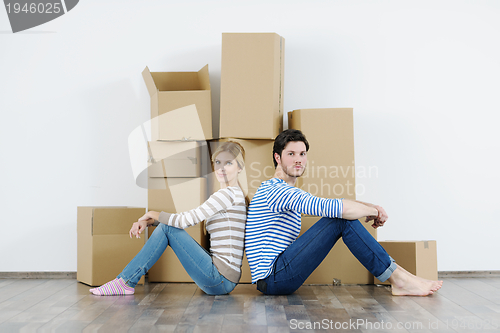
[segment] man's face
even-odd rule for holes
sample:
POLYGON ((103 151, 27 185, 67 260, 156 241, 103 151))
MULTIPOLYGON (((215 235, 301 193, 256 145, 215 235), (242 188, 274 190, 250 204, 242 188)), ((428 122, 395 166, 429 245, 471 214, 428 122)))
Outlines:
POLYGON ((274 155, 280 165, 284 173, 291 177, 300 177, 304 173, 307 162, 307 153, 305 144, 301 141, 292 141, 287 144, 282 152, 281 157, 277 154, 274 155))

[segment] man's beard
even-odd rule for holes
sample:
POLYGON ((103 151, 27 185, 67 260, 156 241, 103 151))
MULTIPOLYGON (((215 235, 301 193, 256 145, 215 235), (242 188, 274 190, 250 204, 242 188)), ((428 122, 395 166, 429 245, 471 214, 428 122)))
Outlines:
MULTIPOLYGON (((292 174, 288 172, 289 167, 284 169, 282 168, 284 173, 288 176, 291 177, 296 177, 296 178, 300 177, 304 174, 305 170, 305 165, 302 169, 302 173, 301 171, 300 174, 296 174, 296 171, 295 174, 292 174)), ((296 166, 293 166, 289 168, 293 170, 294 171, 295 171, 294 168, 296 166)))

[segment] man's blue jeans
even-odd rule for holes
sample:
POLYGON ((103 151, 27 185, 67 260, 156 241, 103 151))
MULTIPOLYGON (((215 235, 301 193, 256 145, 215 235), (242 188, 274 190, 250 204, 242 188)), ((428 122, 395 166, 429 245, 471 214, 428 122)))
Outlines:
POLYGON ((286 295, 295 292, 324 259, 337 241, 341 237, 349 249, 360 262, 376 277, 382 282, 388 279, 396 268, 396 264, 383 248, 364 227, 359 220, 349 220, 323 217, 317 222, 277 257, 270 276, 257 282, 257 289, 268 295, 286 295))
POLYGON ((210 295, 218 295, 227 294, 233 290, 237 284, 230 281, 220 274, 215 265, 213 264, 211 255, 194 240, 185 230, 173 227, 160 223, 156 228, 142 249, 131 261, 117 277, 122 278, 129 286, 135 287, 140 279, 153 265, 157 261, 168 246, 170 246, 189 275, 198 286, 206 293, 210 295))

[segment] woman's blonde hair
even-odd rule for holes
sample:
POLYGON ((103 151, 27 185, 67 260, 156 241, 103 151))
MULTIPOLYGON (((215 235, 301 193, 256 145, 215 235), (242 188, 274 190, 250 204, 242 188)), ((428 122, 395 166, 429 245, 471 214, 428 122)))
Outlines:
MULTIPOLYGON (((237 142, 233 141, 226 141, 219 145, 213 153, 211 159, 213 164, 216 158, 219 153, 224 152, 229 152, 237 162, 239 169, 243 170, 245 166, 245 151, 241 144, 237 142)), ((245 201, 248 207, 249 201, 248 196, 245 196, 245 201)), ((242 189, 242 187, 238 179, 238 184, 242 189)))

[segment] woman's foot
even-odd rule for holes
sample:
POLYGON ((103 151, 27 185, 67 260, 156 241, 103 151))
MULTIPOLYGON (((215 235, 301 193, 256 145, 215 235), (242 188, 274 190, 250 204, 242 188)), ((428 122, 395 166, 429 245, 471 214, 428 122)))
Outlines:
POLYGON ((99 296, 104 296, 125 295, 134 295, 134 288, 128 286, 122 278, 117 278, 99 287, 88 290, 93 294, 99 296))
POLYGON ((401 266, 397 265, 397 269, 394 271, 389 279, 392 287, 392 294, 395 295, 401 296, 405 295, 410 296, 425 296, 430 295, 441 288, 443 281, 436 281, 424 279, 416 276, 404 270, 401 266))

